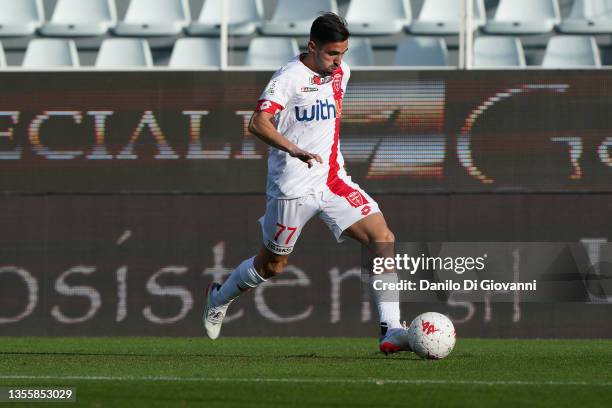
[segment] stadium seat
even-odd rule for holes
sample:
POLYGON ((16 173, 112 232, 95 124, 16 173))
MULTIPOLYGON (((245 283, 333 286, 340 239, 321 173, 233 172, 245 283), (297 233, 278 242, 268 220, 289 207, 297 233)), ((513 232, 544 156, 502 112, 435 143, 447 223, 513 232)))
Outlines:
POLYGON ((311 26, 314 19, 319 16, 321 11, 330 11, 338 13, 338 9, 336 0, 310 0, 306 1, 286 0, 278 0, 277 6, 271 21, 264 22, 262 32, 266 35, 299 36, 304 36, 309 35, 311 26))
POLYGON ((517 37, 495 36, 478 36, 474 42, 474 52, 473 67, 478 68, 509 67, 526 67, 526 62, 522 42, 517 37))
POLYGON ((22 64, 23 68, 67 68, 79 66, 79 58, 77 48, 73 40, 59 39, 33 39, 28 44, 22 64))
POLYGON ((560 23, 560 10, 557 0, 501 0, 495 13, 494 18, 487 23, 484 28, 488 33, 507 34, 533 34, 550 32, 556 25, 560 23))
POLYGON ((52 16, 51 20, 41 27, 40 31, 42 35, 51 36, 97 36, 106 34, 108 30, 116 24, 117 20, 116 6, 114 0, 58 0, 52 16))
POLYGON ((34 34, 37 29, 44 23, 44 10, 42 0, 0 0, 0 36, 26 36, 34 34))
POLYGON ((405 26, 409 26, 412 20, 412 14, 410 0, 380 0, 376 1, 376 9, 373 13, 371 0, 351 0, 346 16, 350 32, 356 35, 388 35, 397 33, 402 31, 405 26))
MULTIPOLYGON (((230 35, 248 35, 252 34, 261 26, 263 19, 263 7, 262 0, 231 0, 228 18, 228 27, 230 35)), ((219 35, 220 31, 223 0, 206 0, 201 10, 198 21, 193 23, 187 28, 187 32, 192 35, 219 35)))
POLYGON ((354 37, 349 40, 349 50, 343 59, 350 67, 369 66, 374 65, 374 58, 373 49, 369 38, 356 38, 354 37))
POLYGON ((219 39, 213 38, 181 38, 176 41, 169 62, 169 67, 176 68, 220 68, 220 44, 219 39))
POLYGON ((245 62, 245 66, 250 66, 255 68, 268 69, 278 69, 299 53, 299 48, 296 40, 292 38, 272 38, 260 37, 252 39, 249 45, 245 62))
POLYGON ((117 38, 105 39, 102 43, 96 59, 95 68, 144 68, 153 66, 153 61, 151 51, 147 40, 141 39, 117 38))
POLYGON ((131 0, 126 13, 125 19, 117 24, 114 31, 117 35, 128 36, 168 36, 180 34, 185 27, 190 23, 190 11, 188 0, 131 0))
POLYGON ((1 42, 0 45, 0 68, 5 68, 7 67, 6 56, 5 58, 4 48, 1 42))
POLYGON ((590 36, 585 36, 559 35, 550 38, 544 56, 542 67, 547 68, 569 68, 601 67, 600 53, 594 37, 590 36))
POLYGON ((409 37, 403 39, 399 42, 394 61, 394 66, 447 66, 447 47, 444 39, 437 37, 409 37))
POLYGON ((559 27, 560 31, 566 33, 612 33, 612 0, 575 0, 569 16, 563 21, 559 27))
MULTIPOLYGON (((457 34, 460 30, 461 1, 457 0, 424 0, 421 10, 417 19, 413 21, 409 29, 412 33, 419 34, 434 35, 457 34)), ((485 9, 483 0, 474 0, 473 24, 475 29, 483 25, 486 19, 485 9)))

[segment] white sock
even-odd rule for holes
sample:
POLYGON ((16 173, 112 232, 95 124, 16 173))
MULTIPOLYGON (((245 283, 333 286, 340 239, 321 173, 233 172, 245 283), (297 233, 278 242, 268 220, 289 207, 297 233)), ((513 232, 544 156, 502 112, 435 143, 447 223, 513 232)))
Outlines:
POLYGON ((213 306, 218 306, 228 304, 238 297, 244 292, 248 290, 256 287, 261 283, 265 281, 255 270, 253 263, 255 256, 244 261, 232 272, 228 278, 217 291, 213 293, 212 302, 213 306))
POLYGON ((379 315, 379 320, 381 324, 386 323, 388 328, 397 328, 402 327, 400 321, 399 291, 389 291, 375 290, 373 286, 375 280, 380 280, 385 283, 398 283, 398 278, 397 273, 394 272, 390 273, 385 273, 378 275, 372 275, 370 279, 372 286, 373 297, 377 307, 379 315))

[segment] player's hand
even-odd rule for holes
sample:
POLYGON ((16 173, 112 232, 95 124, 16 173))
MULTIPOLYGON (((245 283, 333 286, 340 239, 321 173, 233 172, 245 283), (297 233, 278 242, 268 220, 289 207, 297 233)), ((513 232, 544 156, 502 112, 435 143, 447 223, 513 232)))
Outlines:
POLYGON ((311 168, 314 164, 315 161, 323 164, 322 158, 317 154, 310 153, 296 146, 295 148, 288 152, 291 156, 299 159, 308 165, 308 168, 311 168))

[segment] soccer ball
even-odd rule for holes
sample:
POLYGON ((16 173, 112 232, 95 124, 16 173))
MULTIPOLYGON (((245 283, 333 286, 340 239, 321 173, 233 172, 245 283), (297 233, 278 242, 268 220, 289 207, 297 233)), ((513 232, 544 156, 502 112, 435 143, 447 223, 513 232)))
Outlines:
POLYGON ((416 317, 411 323, 408 329, 408 337, 411 348, 418 356, 428 359, 441 359, 449 355, 453 349, 455 344, 456 338, 454 326, 448 317, 439 313, 433 312, 427 312, 416 317))

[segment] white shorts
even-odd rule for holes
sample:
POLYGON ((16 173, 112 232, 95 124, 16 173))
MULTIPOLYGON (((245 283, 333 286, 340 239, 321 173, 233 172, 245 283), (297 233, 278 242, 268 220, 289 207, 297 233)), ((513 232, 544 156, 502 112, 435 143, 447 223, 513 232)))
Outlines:
POLYGON ((268 198, 265 213, 259 220, 262 227, 264 245, 272 252, 279 255, 285 255, 290 254, 303 228, 312 217, 317 214, 325 222, 339 242, 343 241, 342 232, 358 221, 371 214, 380 212, 378 204, 366 193, 353 183, 352 191, 346 197, 334 194, 327 188, 320 192, 297 198, 290 199, 268 198))

